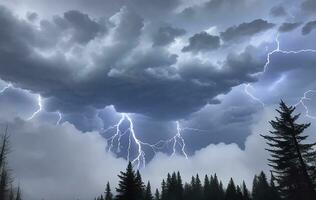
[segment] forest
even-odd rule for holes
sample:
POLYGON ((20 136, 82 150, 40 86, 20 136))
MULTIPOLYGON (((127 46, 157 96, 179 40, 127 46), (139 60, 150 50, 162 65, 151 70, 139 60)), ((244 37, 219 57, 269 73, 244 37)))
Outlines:
MULTIPOLYGON (((139 171, 135 169, 130 161, 125 171, 118 174, 119 182, 115 189, 111 189, 109 181, 105 187, 105 191, 96 197, 95 200, 200 200, 316 200, 316 158, 315 143, 307 143, 308 136, 303 132, 312 124, 308 123, 297 123, 300 114, 294 114, 295 107, 286 105, 282 100, 277 111, 279 115, 269 122, 272 128, 271 132, 261 136, 270 148, 265 149, 270 153, 270 157, 267 162, 271 169, 269 179, 265 173, 261 172, 254 176, 253 183, 250 189, 244 182, 236 184, 232 178, 225 187, 219 177, 215 174, 201 177, 197 174, 192 176, 190 183, 183 183, 180 172, 175 172, 167 174, 166 178, 162 180, 161 187, 152 189, 150 182, 144 183, 139 171)), ((1 139, 0 160, 0 200, 19 200, 23 199, 23 188, 12 186, 12 179, 8 168, 7 157, 9 154, 9 135, 6 130, 1 139)))

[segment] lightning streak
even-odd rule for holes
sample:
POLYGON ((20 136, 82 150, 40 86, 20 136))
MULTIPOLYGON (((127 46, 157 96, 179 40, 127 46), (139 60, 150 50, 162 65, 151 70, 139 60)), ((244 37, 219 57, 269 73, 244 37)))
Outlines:
POLYGON ((32 120, 36 115, 42 111, 42 99, 41 95, 38 95, 38 108, 28 119, 28 120, 32 120))
POLYGON ((114 130, 113 136, 106 138, 109 144, 108 151, 114 151, 114 146, 117 145, 116 152, 120 152, 121 144, 121 140, 124 135, 128 134, 128 141, 127 154, 126 159, 132 162, 132 164, 138 168, 145 167, 146 163, 146 159, 144 150, 144 146, 150 148, 155 154, 159 151, 170 146, 172 147, 172 152, 171 156, 174 156, 177 152, 177 147, 180 147, 179 153, 187 159, 189 158, 185 149, 186 145, 185 141, 182 135, 183 131, 188 130, 199 132, 207 132, 206 130, 202 130, 193 128, 185 127, 181 127, 179 121, 175 121, 176 129, 176 134, 172 137, 166 140, 160 140, 156 143, 152 144, 141 141, 137 136, 132 118, 126 113, 122 113, 120 118, 117 123, 109 127, 102 132, 105 133, 114 130), (132 157, 132 144, 136 144, 136 156, 132 157), (122 125, 124 122, 128 122, 128 127, 124 132, 122 129, 122 125))
POLYGON ((309 110, 307 106, 307 105, 303 102, 307 100, 308 101, 312 100, 312 99, 308 97, 308 94, 312 93, 316 93, 316 90, 309 90, 307 91, 306 91, 299 101, 299 102, 294 105, 296 107, 301 104, 305 110, 305 116, 312 119, 316 119, 316 116, 313 116, 311 115, 309 110))
POLYGON ((12 87, 12 85, 10 83, 6 86, 1 90, 0 89, 0 94, 4 92, 8 89, 12 87))
MULTIPOLYGON (((312 53, 316 53, 316 50, 314 49, 303 49, 295 51, 293 50, 290 51, 282 50, 280 48, 279 34, 277 34, 275 41, 277 45, 276 49, 275 49, 268 53, 266 62, 264 65, 264 70, 258 74, 264 74, 266 71, 270 63, 270 58, 273 54, 278 53, 287 54, 291 54, 308 53, 306 52, 312 53)), ((316 92, 315 90, 309 90, 305 92, 304 95, 299 101, 295 106, 297 106, 300 104, 303 106, 306 112, 306 116, 312 119, 316 119, 316 117, 311 115, 310 116, 310 112, 308 108, 304 102, 304 100, 310 100, 312 99, 307 97, 307 96, 309 93, 316 92)), ((249 90, 249 88, 253 88, 253 86, 249 83, 245 85, 244 92, 253 100, 258 102, 264 107, 265 105, 263 101, 257 97, 254 96, 249 90)), ((277 84, 281 82, 284 76, 283 76, 277 81, 278 83, 277 84)))

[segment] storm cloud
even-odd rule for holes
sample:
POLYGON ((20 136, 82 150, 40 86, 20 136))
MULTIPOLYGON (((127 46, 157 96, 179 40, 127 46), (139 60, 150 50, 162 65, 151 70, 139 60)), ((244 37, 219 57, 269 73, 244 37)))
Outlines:
POLYGON ((184 52, 193 51, 191 52, 207 51, 211 51, 219 48, 220 46, 220 39, 218 36, 214 36, 209 34, 205 32, 203 32, 196 34, 189 38, 189 42, 188 46, 186 46, 181 50, 184 52))
POLYGON ((221 32, 221 38, 225 41, 232 41, 247 37, 247 36, 251 36, 263 31, 270 29, 275 26, 273 23, 270 23, 265 20, 259 19, 257 19, 253 21, 240 24, 238 26, 234 26, 230 27, 223 32, 221 32))

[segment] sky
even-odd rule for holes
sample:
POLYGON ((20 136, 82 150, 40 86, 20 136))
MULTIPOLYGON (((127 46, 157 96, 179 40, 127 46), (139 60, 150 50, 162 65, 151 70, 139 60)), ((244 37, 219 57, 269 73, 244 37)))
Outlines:
POLYGON ((271 128, 268 122, 277 115, 275 109, 281 99, 301 113, 301 122, 311 122, 312 126, 307 131, 310 141, 315 141, 316 99, 316 1, 312 0, 109 0, 57 0, 53 2, 46 0, 0 0, 0 122, 2 133, 8 124, 12 149, 9 162, 16 184, 20 184, 25 200, 56 199, 91 199, 103 191, 106 182, 110 180, 114 189, 119 171, 125 169, 128 161, 132 161, 135 167, 141 170, 145 180, 151 180, 153 187, 157 187, 168 172, 180 171, 185 181, 198 172, 202 175, 217 173, 226 184, 231 176, 239 183, 245 180, 250 187, 254 175, 262 170, 269 172, 264 141, 258 134, 267 134, 271 128))

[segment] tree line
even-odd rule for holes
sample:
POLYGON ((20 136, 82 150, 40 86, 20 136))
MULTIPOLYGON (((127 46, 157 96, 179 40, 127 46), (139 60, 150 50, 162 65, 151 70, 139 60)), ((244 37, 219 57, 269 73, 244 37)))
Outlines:
POLYGON ((97 200, 290 200, 316 200, 316 158, 315 143, 306 143, 308 136, 302 133, 312 124, 298 123, 299 114, 294 114, 295 107, 286 105, 282 100, 278 109, 276 109, 279 115, 269 122, 273 129, 268 135, 261 135, 266 141, 269 148, 265 149, 271 154, 267 164, 271 167, 271 179, 268 181, 266 174, 262 172, 254 177, 251 191, 249 191, 244 181, 241 185, 236 185, 232 177, 225 188, 222 183, 218 178, 216 174, 209 176, 205 174, 203 184, 199 175, 193 176, 190 183, 183 183, 179 172, 170 174, 162 182, 160 188, 155 190, 154 195, 149 181, 145 186, 139 171, 134 171, 132 164, 128 164, 126 171, 122 172, 118 175, 119 179, 119 183, 115 190, 115 196, 112 192, 108 181, 104 193, 94 199, 97 200))
POLYGON ((116 196, 113 195, 109 183, 107 183, 105 193, 94 199, 97 200, 170 200, 247 200, 280 200, 281 198, 272 180, 268 181, 266 174, 262 172, 254 177, 252 190, 251 193, 244 182, 240 185, 236 185, 232 177, 225 189, 222 182, 218 178, 216 174, 210 176, 206 175, 204 176, 204 180, 201 180, 198 174, 196 176, 192 176, 190 183, 183 183, 179 172, 170 174, 162 181, 160 190, 156 189, 153 194, 150 182, 145 185, 138 170, 135 172, 131 163, 129 163, 125 172, 120 172, 119 176, 120 180, 117 188, 116 189, 116 196))

